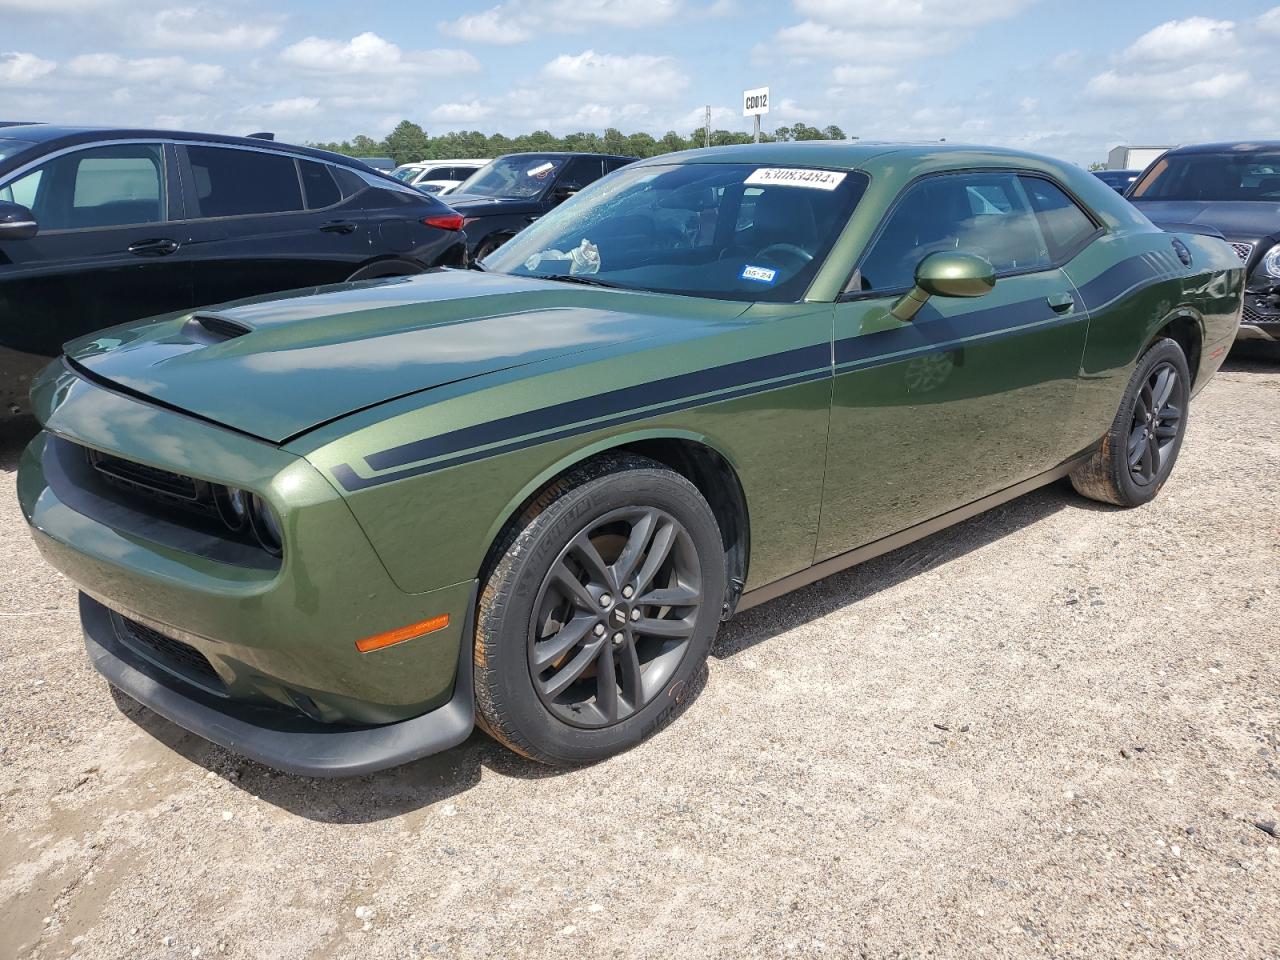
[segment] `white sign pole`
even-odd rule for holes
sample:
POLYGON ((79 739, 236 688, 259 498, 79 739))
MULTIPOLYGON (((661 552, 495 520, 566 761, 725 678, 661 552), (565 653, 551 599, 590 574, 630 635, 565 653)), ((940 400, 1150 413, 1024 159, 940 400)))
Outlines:
POLYGON ((754 142, 760 142, 761 126, 760 116, 769 114, 769 88, 765 87, 744 91, 743 98, 743 117, 750 116, 754 118, 754 142))

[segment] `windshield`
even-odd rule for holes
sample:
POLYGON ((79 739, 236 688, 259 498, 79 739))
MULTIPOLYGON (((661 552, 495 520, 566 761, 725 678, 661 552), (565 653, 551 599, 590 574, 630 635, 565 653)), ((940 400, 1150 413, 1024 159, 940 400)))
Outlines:
POLYGON ((477 171, 453 192, 457 193, 492 198, 512 198, 525 199, 537 197, 553 182, 566 161, 566 157, 541 154, 519 154, 496 159, 477 171))
POLYGON ((5 138, 0 138, 0 161, 5 160, 33 146, 32 142, 21 140, 5 138))
POLYGON ((392 172, 392 176, 399 180, 404 181, 410 180, 419 172, 421 168, 414 166, 405 165, 397 168, 392 172))
POLYGON ((776 168, 753 164, 689 164, 628 166, 589 187, 537 221, 483 261, 487 270, 521 276, 567 278, 579 282, 729 300, 784 302, 799 300, 864 192, 868 179, 859 173, 803 168, 776 168))
POLYGON ((1132 191, 1131 199, 1194 201, 1258 201, 1275 203, 1280 200, 1280 153, 1264 154, 1251 152, 1246 154, 1181 154, 1167 155, 1157 162, 1132 191))

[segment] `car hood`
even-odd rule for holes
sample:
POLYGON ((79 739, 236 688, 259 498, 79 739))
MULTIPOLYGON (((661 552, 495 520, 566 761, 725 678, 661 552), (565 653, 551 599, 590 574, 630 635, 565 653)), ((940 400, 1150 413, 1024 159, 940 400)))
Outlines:
POLYGON ((1156 224, 1199 224, 1215 228, 1230 240, 1254 242, 1280 233, 1280 204, 1251 201, 1206 201, 1136 200, 1135 204, 1141 212, 1156 224))
POLYGON ((541 202, 536 198, 494 198, 455 193, 448 195, 448 203, 456 211, 470 217, 510 214, 517 215, 538 212, 541 202))
POLYGON ((118 327, 67 344, 68 361, 83 375, 144 398, 276 443, 284 443, 315 427, 370 406, 451 383, 571 355, 602 351, 656 336, 687 337, 696 320, 730 319, 744 312, 746 304, 601 289, 473 271, 447 270, 422 275, 340 285, 256 299, 118 327))

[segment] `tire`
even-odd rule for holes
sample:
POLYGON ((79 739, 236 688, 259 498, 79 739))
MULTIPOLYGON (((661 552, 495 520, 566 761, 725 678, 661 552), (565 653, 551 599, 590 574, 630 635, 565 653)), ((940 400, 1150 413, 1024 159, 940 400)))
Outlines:
POLYGON ((1117 415, 1100 446, 1086 462, 1070 474, 1072 484, 1079 493, 1092 499, 1124 507, 1135 507, 1149 502, 1157 496, 1175 465, 1187 427, 1191 379, 1186 358, 1180 346, 1174 340, 1163 338, 1154 343, 1141 357, 1125 390, 1117 415), (1174 378, 1172 383, 1166 380, 1166 375, 1174 378))
POLYGON ((725 590, 724 551, 717 522, 706 500, 689 480, 653 460, 633 455, 608 455, 576 468, 544 490, 509 528, 483 585, 476 618, 474 677, 478 723, 497 740, 523 756, 560 767, 598 761, 636 745, 673 719, 700 675, 720 618, 725 590))
POLYGON ((505 235, 492 235, 481 242, 477 248, 476 253, 472 259, 474 261, 478 261, 483 259, 505 244, 512 237, 505 235))
POLYGON ((403 261, 382 261, 368 264, 358 269, 345 282, 354 282, 403 276, 413 276, 423 272, 423 268, 417 265, 403 261))

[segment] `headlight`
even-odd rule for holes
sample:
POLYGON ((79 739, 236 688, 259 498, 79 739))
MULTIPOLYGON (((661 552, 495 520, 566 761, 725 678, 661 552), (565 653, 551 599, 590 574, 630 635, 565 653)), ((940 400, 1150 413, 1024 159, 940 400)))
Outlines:
POLYGON ((1280 279, 1280 243, 1270 249, 1263 259, 1261 266, 1262 271, 1272 278, 1280 279))
POLYGON ((249 495, 239 489, 219 486, 215 488, 215 499, 219 515, 228 528, 237 532, 244 529, 249 520, 249 495))
POLYGON ((253 530, 263 549, 274 556, 281 556, 283 538, 280 524, 270 506, 257 495, 251 495, 249 501, 249 517, 253 530))

